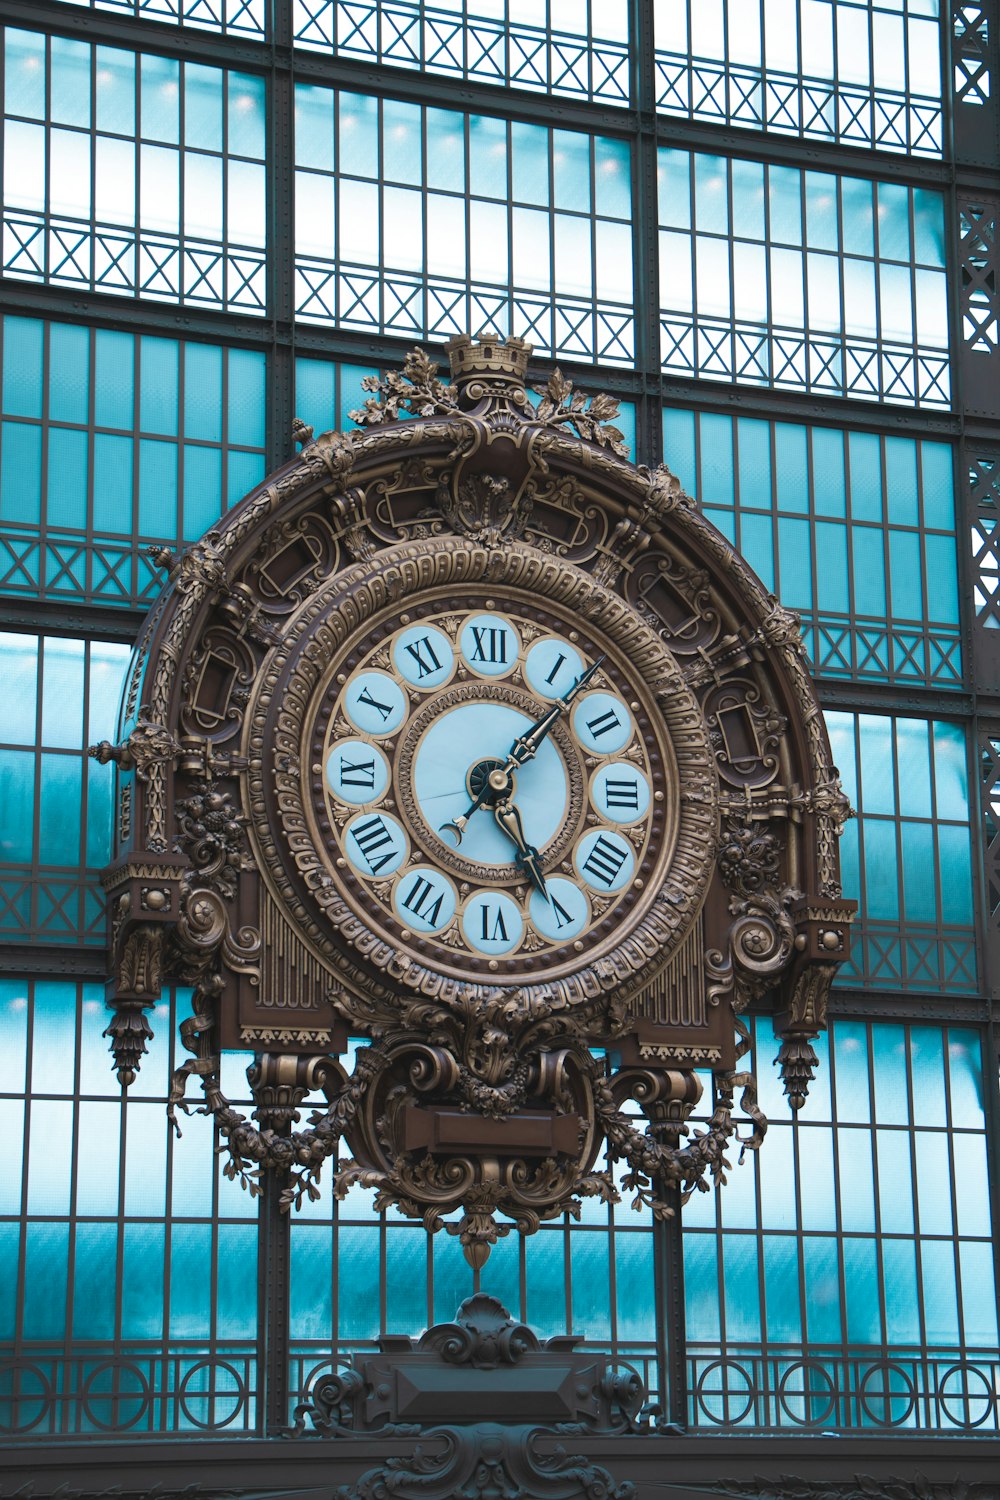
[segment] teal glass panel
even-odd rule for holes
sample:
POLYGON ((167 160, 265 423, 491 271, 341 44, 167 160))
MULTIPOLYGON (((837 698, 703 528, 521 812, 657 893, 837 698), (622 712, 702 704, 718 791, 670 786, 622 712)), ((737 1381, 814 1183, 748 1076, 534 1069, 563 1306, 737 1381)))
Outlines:
POLYGON ((379 374, 376 369, 334 363, 312 358, 298 357, 295 362, 295 413, 318 433, 333 430, 347 430, 356 426, 348 413, 361 407, 371 394, 362 389, 361 381, 368 376, 379 374))
POLYGON ((727 1339, 759 1341, 761 1337, 761 1311, 758 1289, 760 1270, 758 1240, 751 1234, 729 1234, 722 1237, 723 1262, 723 1282, 725 1298, 725 1326, 727 1339))
POLYGON ((884 1233, 914 1233, 914 1201, 912 1175, 911 1138, 907 1131, 880 1130, 876 1133, 877 1147, 878 1184, 880 1227, 884 1233))
MULTIPOLYGON (((942 75, 937 0, 928 3, 854 4, 840 0, 771 0, 759 9, 735 0, 722 0, 712 5, 685 5, 682 0, 655 0, 655 80, 657 108, 666 115, 853 146, 934 157, 941 155, 943 130, 942 75)), ((808 173, 809 233, 826 244, 836 235, 836 216, 823 201, 825 174, 808 173)), ((930 217, 922 232, 931 239, 938 219, 921 208, 919 218, 930 217)))
POLYGON ((721 1331, 719 1244, 715 1236, 704 1233, 687 1233, 684 1238, 684 1282, 686 1309, 686 1328, 689 1341, 710 1341, 719 1339, 721 1331))
POLYGON ((800 1316, 801 1300, 799 1280, 798 1240, 792 1235, 766 1235, 763 1240, 766 1319, 766 1336, 769 1342, 800 1342, 803 1335, 800 1316))
POLYGON ((868 1129, 838 1128, 836 1135, 841 1222, 844 1229, 853 1232, 873 1232, 875 1228, 875 1201, 871 1135, 868 1129))
POLYGON ((114 1335, 116 1308, 116 1275, 118 1228, 117 1223, 85 1223, 77 1226, 74 1238, 72 1330, 74 1338, 85 1340, 105 1340, 114 1335))
MULTIPOLYGON (((134 423, 136 341, 133 335, 98 329, 94 332, 95 350, 95 365, 92 396, 94 421, 97 426, 132 430, 134 423)), ((150 394, 140 397, 139 425, 143 426, 143 406, 154 405, 165 397, 150 394)), ((143 339, 140 344, 151 349, 153 360, 161 347, 170 347, 170 341, 143 339)), ((54 378, 50 368, 50 382, 54 378)))
POLYGON ((117 702, 128 655, 127 646, 54 637, 39 639, 0 633, 0 684, 12 694, 12 708, 0 733, 9 737, 6 748, 0 740, 0 793, 4 798, 4 818, 0 841, 0 878, 5 894, 16 884, 23 894, 17 901, 8 896, 0 911, 0 936, 6 939, 45 938, 55 942, 86 941, 103 946, 105 937, 95 875, 111 858, 110 774, 85 755, 91 739, 113 736, 117 702), (84 704, 90 705, 90 723, 84 723, 84 704))
MULTIPOLYGON (((419 1328, 428 1323, 427 1267, 428 1255, 428 1239, 420 1226, 395 1229, 385 1235, 385 1294, 386 1300, 385 1329, 392 1332, 419 1328)), ((499 1265, 494 1266, 492 1253, 490 1263, 490 1281, 495 1294, 510 1308, 511 1278, 501 1276, 499 1265)), ((515 1263, 513 1285, 515 1293, 517 1280, 515 1263)))
POLYGON ((594 1340, 609 1337, 611 1325, 610 1236, 600 1232, 584 1232, 570 1235, 571 1313, 571 1330, 594 1340))
POLYGON ((906 1037, 903 1027, 883 1024, 873 1029, 872 1037, 873 1073, 876 1121, 881 1124, 909 1124, 909 1109, 907 1075, 907 1054, 906 1037))
POLYGON ((293 0, 291 11, 296 46, 363 62, 416 69, 460 83, 464 78, 502 90, 508 87, 616 105, 627 104, 630 96, 629 13, 624 0, 603 0, 599 7, 560 3, 548 7, 531 4, 502 5, 492 0, 450 0, 446 6, 425 6, 424 0, 397 0, 390 22, 376 14, 302 0, 293 0))
POLYGON ((144 432, 176 436, 178 432, 179 412, 179 346, 176 341, 160 338, 146 337, 141 340, 141 371, 139 403, 139 427, 144 432))
POLYGON ((204 1274, 204 1268, 211 1264, 213 1230, 210 1224, 175 1223, 171 1229, 169 1303, 169 1329, 172 1338, 202 1338, 212 1322, 211 1281, 204 1274))
POLYGON ((528 1323, 543 1336, 552 1336, 566 1331, 565 1301, 566 1297, 565 1252, 564 1239, 560 1233, 542 1230, 525 1242, 525 1261, 528 1323))
POLYGON ((26 1225, 24 1251, 25 1267, 22 1315, 23 1335, 26 1340, 61 1339, 66 1325, 66 1299, 69 1239, 68 1224, 39 1222, 26 1225))
POLYGON ((17 422, 4 422, 0 431, 2 450, 0 457, 0 519, 36 527, 41 511, 41 434, 39 429, 17 422))
POLYGON ((945 445, 797 425, 666 408, 663 415, 665 461, 704 505, 706 515, 735 545, 770 590, 803 615, 804 640, 817 675, 884 682, 919 682, 960 689, 963 671, 958 624, 957 567, 951 450, 945 445), (883 524, 882 463, 890 473, 890 525, 883 524))
MULTIPOLYGON (((52 428, 49 435, 46 510, 50 525, 81 530, 87 525, 88 478, 90 443, 87 433, 69 429, 52 428)), ((100 496, 99 504, 104 504, 104 497, 96 483, 98 477, 95 466, 95 490, 100 496)), ((33 434, 37 441, 40 456, 41 432, 36 429, 33 434)), ((40 508, 33 516, 23 518, 36 522, 40 519, 40 508)), ((124 513, 130 517, 130 504, 124 513)))
MULTIPOLYGON (((654 1274, 652 1237, 649 1233, 619 1232, 614 1237, 615 1279, 617 1305, 616 1310, 617 1335, 620 1340, 648 1340, 655 1316, 653 1301, 654 1274)), ((685 1242, 685 1269, 688 1264, 687 1240, 685 1242)))
POLYGON ((75 1191, 75 1208, 78 1215, 111 1217, 117 1215, 119 1192, 119 1163, 121 1143, 121 1106, 109 1101, 86 1100, 78 1104, 78 1138, 75 1191))
POLYGON ((822 1236, 804 1238, 802 1245, 807 1335, 810 1345, 839 1342, 842 1336, 842 1327, 838 1247, 835 1238, 822 1236))
POLYGON ((341 1226, 338 1232, 337 1247, 337 1280, 340 1331, 343 1337, 370 1339, 377 1336, 381 1325, 379 1233, 377 1225, 365 1226, 341 1226))
POLYGON ((185 500, 184 532, 185 540, 195 542, 219 517, 222 507, 222 455, 219 449, 185 444, 183 455, 183 477, 185 500))
POLYGON ((853 1344, 865 1344, 880 1343, 883 1336, 881 1316, 877 1242, 870 1238, 850 1238, 843 1242, 843 1255, 847 1340, 853 1344))
MULTIPOLYGON (((833 1230, 836 1226, 836 1204, 832 1133, 827 1126, 801 1126, 799 1130, 798 1185, 801 1207, 799 1220, 803 1228, 810 1230, 833 1230)), ((765 1183, 762 1195, 762 1212, 767 1213, 770 1203, 769 1185, 765 1183)), ((795 1179, 793 1175, 791 1186, 787 1191, 794 1191, 795 1179)))
POLYGON ((254 1286, 257 1280, 257 1226, 224 1224, 218 1227, 217 1268, 217 1284, 215 1318, 218 1336, 224 1339, 254 1339, 257 1327, 256 1298, 247 1295, 247 1289, 254 1286))
POLYGON ((43 388, 43 324, 38 320, 13 316, 4 318, 3 376, 2 395, 4 412, 12 416, 40 418, 42 414, 43 388))
POLYGON ((950 1241, 922 1239, 919 1243, 922 1274, 926 1340, 932 1344, 956 1345, 959 1341, 958 1303, 956 1282, 955 1247, 950 1241))
POLYGON ((290 1324, 291 1336, 296 1339, 328 1339, 334 1326, 333 1303, 333 1234, 328 1226, 297 1222, 291 1226, 290 1324))
POLYGON ((920 1314, 920 1301, 917 1282, 916 1247, 912 1240, 885 1239, 881 1246, 882 1264, 886 1309, 886 1335, 890 1344, 921 1344, 920 1314))
POLYGON ((265 356, 259 352, 99 329, 94 331, 33 319, 5 318, 3 339, 9 377, 15 360, 31 356, 38 368, 38 401, 26 401, 16 379, 5 379, 5 414, 27 405, 40 420, 5 420, 0 431, 0 592, 118 605, 140 605, 152 599, 162 579, 142 554, 150 542, 175 548, 194 538, 264 476, 265 356), (44 531, 48 566, 42 572, 37 547, 44 531), (181 446, 189 453, 197 442, 204 456, 186 463, 181 446), (41 389, 48 387, 48 412, 42 422, 41 389), (48 474, 42 495, 43 466, 48 474))
POLYGON ((186 348, 184 366, 184 412, 185 434, 188 438, 221 444, 223 419, 222 407, 223 351, 217 346, 193 344, 186 348))
POLYGON ((0 1223, 0 1340, 12 1341, 16 1334, 16 1322, 18 1314, 18 1266, 21 1237, 17 1223, 0 1223))
MULTIPOLYGON (((163 1224, 126 1223, 123 1230, 121 1304, 122 1337, 137 1340, 162 1338, 164 1330, 165 1298, 165 1230, 163 1224)), ((199 1277, 205 1271, 203 1265, 191 1273, 199 1277)), ((183 1297, 178 1288, 178 1310, 180 1314, 183 1297)), ((206 1329, 196 1330, 195 1337, 204 1337, 206 1329)))
POLYGON ((981 1043, 977 1033, 971 1029, 948 1028, 948 1070, 951 1125, 956 1128, 980 1128, 984 1107, 984 1090, 981 1043))
POLYGON ((991 1348, 997 1345, 997 1306, 993 1248, 989 1242, 961 1242, 959 1246, 960 1268, 962 1291, 962 1313, 965 1341, 967 1345, 991 1348))
POLYGON ((91 332, 88 328, 71 325, 53 325, 50 330, 49 401, 49 416, 52 421, 85 424, 88 419, 88 398, 90 382, 90 362, 91 332))

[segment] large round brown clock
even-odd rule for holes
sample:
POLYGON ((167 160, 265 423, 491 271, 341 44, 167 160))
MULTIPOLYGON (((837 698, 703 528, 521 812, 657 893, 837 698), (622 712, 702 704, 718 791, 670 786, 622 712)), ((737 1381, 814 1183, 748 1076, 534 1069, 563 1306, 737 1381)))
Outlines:
MULTIPOLYGON (((338 609, 318 591, 292 629, 250 707, 251 731, 265 749, 260 818, 254 834, 278 888, 310 914, 310 936, 333 961, 357 923, 384 940, 381 948, 365 936, 363 958, 393 969, 408 987, 433 994, 443 978, 467 983, 562 986, 568 999, 590 995, 603 975, 631 987, 658 965, 701 901, 714 862, 716 813, 710 747, 696 701, 659 638, 625 605, 574 568, 515 544, 500 554, 457 540, 394 547, 337 579, 338 609)), ((341 969, 352 983, 355 954, 341 969)))
POLYGON ((313 1194, 330 1158, 338 1194, 360 1181, 432 1230, 456 1232, 477 1267, 512 1221, 526 1234, 588 1195, 617 1192, 598 1152, 629 1162, 629 1186, 658 1212, 724 1170, 737 1088, 753 1128, 741 1145, 756 1149, 764 1130, 751 1075, 738 1069, 750 1036, 739 1014, 752 1000, 773 995, 786 1089, 795 1108, 805 1098, 832 974, 846 953, 850 905, 840 898, 835 838, 846 811, 794 622, 699 513, 670 472, 627 463, 611 398, 582 399, 556 371, 535 407, 524 384, 530 347, 518 340, 459 338, 450 346, 453 385, 417 350, 399 374, 371 380, 358 431, 313 436, 299 425, 303 454, 272 476, 181 558, 158 554, 170 577, 142 638, 126 695, 119 744, 94 747, 98 758, 118 761, 119 858, 107 872, 114 980, 112 1044, 123 1083, 135 1076, 163 971, 193 986, 193 1013, 181 1027, 191 1059, 174 1074, 173 1106, 197 1074, 231 1156, 227 1169, 256 1192, 258 1167, 275 1169, 284 1206, 313 1194), (231 1047, 251 1050, 256 1125, 222 1095, 220 1054, 231 1047), (684 1139, 704 1068, 715 1075, 715 1106, 707 1130, 684 1139), (329 1107, 295 1130, 298 1105, 320 1088, 329 1107), (349 1073, 342 1059, 350 1036, 365 1038, 349 1073), (624 1107, 630 1099, 649 1117, 645 1131, 624 1107))

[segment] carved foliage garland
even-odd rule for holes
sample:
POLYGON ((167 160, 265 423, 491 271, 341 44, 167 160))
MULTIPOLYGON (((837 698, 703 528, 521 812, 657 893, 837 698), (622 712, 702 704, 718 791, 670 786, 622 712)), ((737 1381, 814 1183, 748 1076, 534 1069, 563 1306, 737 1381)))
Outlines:
MULTIPOLYGON (((189 1059, 174 1076, 172 1113, 196 1076, 228 1150, 228 1171, 256 1194, 264 1170, 283 1174, 285 1207, 317 1195, 326 1160, 338 1195, 359 1182, 404 1213, 459 1237, 474 1266, 499 1236, 578 1209, 583 1195, 617 1196, 600 1154, 626 1162, 625 1191, 662 1218, 691 1193, 725 1178, 729 1143, 757 1150, 767 1125, 757 1108, 740 1010, 773 992, 786 1088, 794 1108, 805 1098, 833 971, 846 955, 852 903, 841 900, 835 838, 847 813, 793 619, 698 512, 671 472, 628 464, 610 398, 585 399, 555 372, 536 411, 526 397, 527 343, 454 339, 450 384, 418 350, 399 373, 371 379, 354 434, 296 432, 303 451, 186 554, 158 556, 168 576, 131 677, 123 743, 93 749, 119 770, 119 856, 106 873, 114 986, 109 1036, 123 1083, 136 1075, 163 974, 195 986, 193 1014, 181 1027, 189 1059), (461 785, 427 792, 423 743, 448 714, 467 736, 497 713, 544 726, 532 748, 481 762, 478 801, 448 828, 479 830, 460 850, 444 839, 433 797, 465 797, 461 785), (529 767, 544 739, 550 767, 565 767, 541 853, 527 841, 517 809, 542 774, 529 767), (256 1120, 233 1108, 219 1088, 220 1051, 257 1047, 249 1072, 256 1120), (715 1069, 715 1101, 705 1124, 689 1131, 706 1061, 715 1069), (368 1037, 349 1075, 337 1059, 350 1032, 368 1037), (493 819, 509 841, 501 858, 481 838, 493 819), (299 1129, 302 1101, 318 1088, 327 1102, 299 1129), (335 752, 344 782, 333 807, 328 785, 335 752), (751 1129, 741 1137, 733 1116, 737 1092, 751 1129), (350 720, 362 700, 375 717, 350 720)), ((480 773, 471 747, 458 779, 480 773)))

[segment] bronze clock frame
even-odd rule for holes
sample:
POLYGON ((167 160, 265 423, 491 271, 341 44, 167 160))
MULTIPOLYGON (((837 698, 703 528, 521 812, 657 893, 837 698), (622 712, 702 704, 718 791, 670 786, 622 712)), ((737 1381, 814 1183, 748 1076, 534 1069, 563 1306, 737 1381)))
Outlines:
MULTIPOLYGON (((751 1001, 772 998, 783 1039, 779 1059, 792 1108, 800 1106, 817 1060, 810 1041, 823 1026, 830 981, 847 953, 853 904, 841 897, 836 838, 848 813, 792 614, 782 608, 663 467, 652 471, 628 463, 608 397, 584 402, 556 372, 535 409, 525 391, 529 344, 463 336, 449 344, 453 383, 445 385, 420 351, 372 391, 350 434, 297 432, 302 451, 182 556, 157 555, 169 576, 135 651, 116 744, 105 741, 91 752, 117 764, 117 858, 106 872, 112 969, 109 1036, 123 1086, 132 1081, 150 1032, 147 1017, 165 974, 194 986, 194 1014, 180 1029, 191 1058, 175 1075, 172 1108, 196 1075, 229 1149, 229 1171, 258 1191, 261 1168, 281 1175, 285 1206, 315 1192, 323 1161, 332 1157, 336 1192, 362 1181, 404 1213, 460 1236, 471 1264, 482 1265, 496 1237, 577 1207, 581 1193, 615 1197, 610 1162, 627 1161, 626 1185, 660 1217, 725 1168, 737 1088, 753 1128, 742 1144, 756 1149, 765 1131, 750 1073, 737 1070, 750 1042, 740 1014, 751 1001), (341 684, 407 616, 480 607, 485 600, 507 599, 527 618, 572 624, 607 657, 607 679, 640 705, 636 715, 662 800, 651 823, 642 877, 579 948, 491 965, 466 953, 452 960, 363 901, 335 861, 336 830, 324 824, 321 751, 341 684), (219 1087, 220 1051, 248 1049, 257 1124, 230 1105, 219 1087), (703 1068, 714 1073, 714 1108, 706 1129, 687 1135, 703 1068), (340 1061, 350 1034, 367 1038, 350 1076, 340 1061), (327 1103, 298 1131, 298 1105, 318 1091, 327 1103), (606 1142, 609 1169, 595 1167, 606 1142)), ((395 786, 406 788, 408 750, 393 742, 395 786)), ((401 813, 411 838, 423 837, 411 807, 401 813)))

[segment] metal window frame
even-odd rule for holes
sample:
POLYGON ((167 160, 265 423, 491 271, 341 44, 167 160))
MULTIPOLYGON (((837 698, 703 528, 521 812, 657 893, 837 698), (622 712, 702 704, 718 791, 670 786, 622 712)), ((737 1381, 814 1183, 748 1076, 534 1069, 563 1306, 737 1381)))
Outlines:
MULTIPOLYGON (((1000 378, 1000 353, 974 363, 962 357, 959 297, 951 297, 952 405, 948 411, 883 406, 874 402, 693 380, 663 373, 658 357, 657 147, 669 144, 772 164, 823 170, 944 191, 951 234, 946 257, 953 288, 959 265, 958 203, 1000 193, 997 0, 975 7, 990 19, 990 44, 952 25, 970 9, 954 0, 942 19, 944 157, 915 161, 894 152, 666 116, 656 109, 657 73, 652 0, 630 0, 631 102, 620 107, 395 68, 293 48, 292 0, 273 0, 272 25, 263 40, 44 0, 1 0, 0 18, 17 26, 259 74, 267 80, 267 312, 265 318, 12 281, 0 285, 7 310, 58 320, 260 350, 268 355, 266 465, 271 470, 291 456, 295 355, 310 352, 355 363, 398 364, 412 340, 297 325, 292 314, 294 80, 618 137, 631 144, 636 304, 636 362, 633 370, 560 362, 583 388, 597 384, 636 404, 639 458, 653 464, 661 458, 663 402, 713 411, 952 441, 960 466, 994 436, 987 418, 1000 378), (994 87, 985 103, 952 86, 962 58, 993 73, 994 87)), ((959 548, 963 649, 968 668, 963 690, 952 693, 899 683, 880 687, 843 680, 820 681, 821 699, 828 707, 958 718, 967 731, 970 786, 978 785, 977 742, 1000 725, 1000 683, 971 619, 973 561, 959 548)), ((978 994, 959 998, 892 992, 837 991, 832 1010, 845 1017, 964 1022, 976 1026, 991 1057, 996 1013, 989 997, 1000 990, 1000 929, 984 917, 982 875, 976 875, 982 986, 978 994)), ((287 1408, 289 1239, 272 1206, 262 1219, 259 1295, 262 1397, 258 1430, 262 1436, 282 1426, 287 1408)), ((140 610, 2 598, 0 626, 125 641, 134 639, 142 616, 140 610)), ((0 943, 0 971, 100 979, 104 966, 100 954, 43 944, 0 943)), ((682 1278, 675 1255, 659 1272, 668 1321, 661 1350, 671 1369, 670 1414, 683 1423, 686 1415, 682 1278)), ((995 1069, 987 1068, 993 1220, 1000 1223, 1000 1108, 995 1069)), ((973 819, 974 867, 982 871, 982 832, 973 819)))

